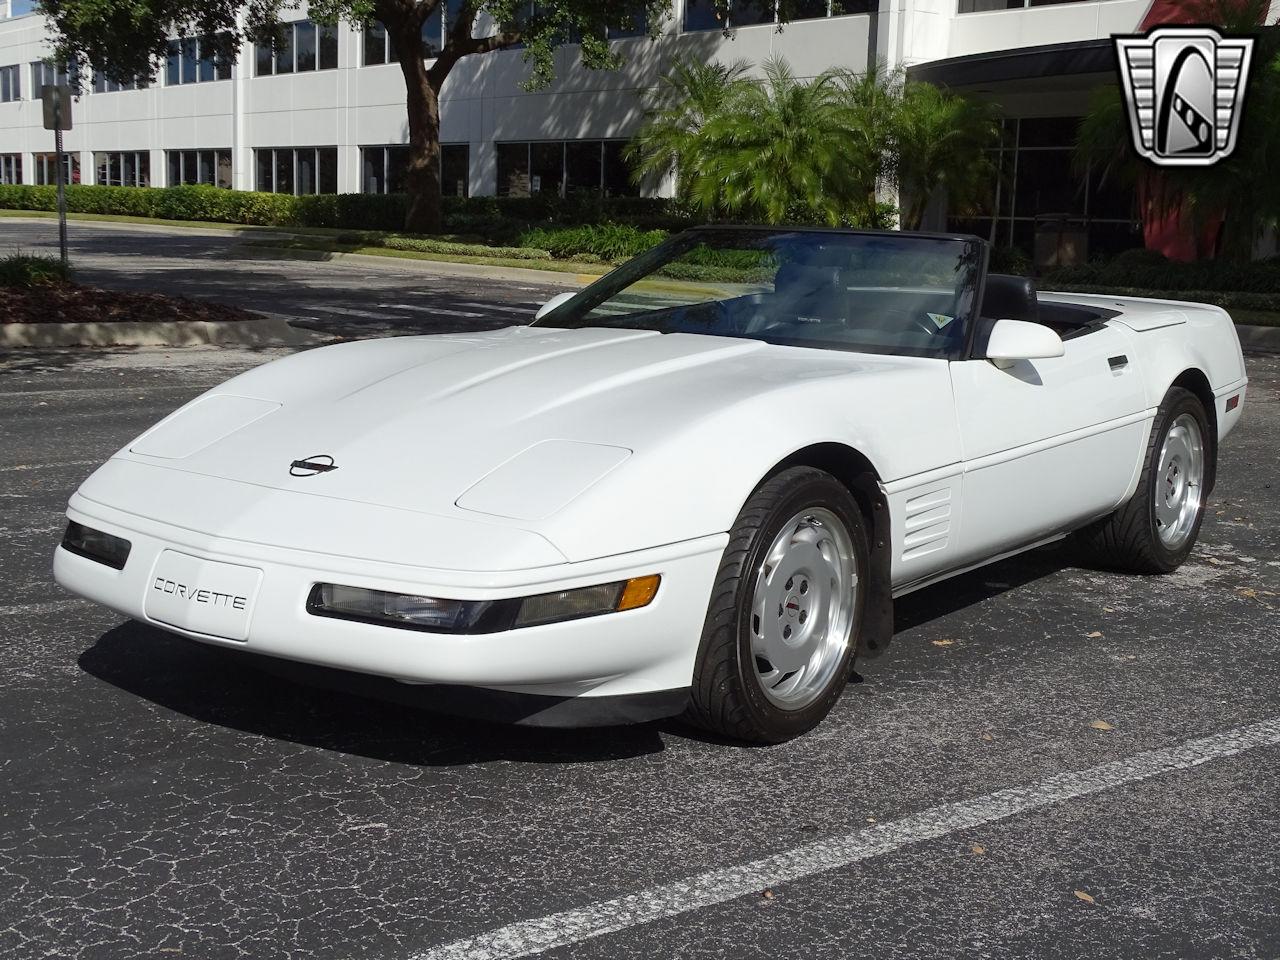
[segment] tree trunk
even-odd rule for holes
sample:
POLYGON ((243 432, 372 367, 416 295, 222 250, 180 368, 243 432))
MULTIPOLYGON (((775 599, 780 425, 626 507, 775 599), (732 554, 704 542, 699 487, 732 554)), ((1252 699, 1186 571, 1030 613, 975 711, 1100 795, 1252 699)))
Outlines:
POLYGON ((405 79, 409 148, 405 183, 410 198, 404 226, 407 232, 434 234, 442 231, 439 90, 429 77, 421 49, 421 24, 413 17, 406 17, 404 22, 387 27, 405 79))

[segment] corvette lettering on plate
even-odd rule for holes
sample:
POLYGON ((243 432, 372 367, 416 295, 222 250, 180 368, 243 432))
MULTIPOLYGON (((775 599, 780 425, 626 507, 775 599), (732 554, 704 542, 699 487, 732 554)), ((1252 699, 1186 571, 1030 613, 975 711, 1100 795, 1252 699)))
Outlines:
POLYGON ((257 568, 208 560, 167 549, 159 557, 147 584, 144 608, 147 616, 157 622, 204 635, 239 641, 247 640, 250 618, 262 575, 257 568))

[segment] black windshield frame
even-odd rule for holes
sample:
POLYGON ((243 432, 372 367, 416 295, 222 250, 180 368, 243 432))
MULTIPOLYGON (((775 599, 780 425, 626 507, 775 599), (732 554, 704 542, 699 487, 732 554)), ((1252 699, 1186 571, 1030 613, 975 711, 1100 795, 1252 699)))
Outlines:
MULTIPOLYGON (((849 344, 789 339, 785 337, 754 334, 746 338, 774 344, 828 350, 960 360, 969 356, 978 319, 988 266, 989 246, 985 240, 972 235, 925 232, 875 231, 785 226, 712 225, 692 228, 670 237, 653 248, 620 265, 533 322, 533 326, 569 329, 651 329, 644 326, 610 324, 588 316, 592 310, 694 248, 714 242, 717 237, 739 239, 749 234, 758 237, 804 235, 872 238, 905 244, 918 240, 935 244, 946 241, 963 245, 962 258, 972 269, 957 300, 965 301, 955 320, 957 332, 942 349, 916 349, 906 345, 849 344)), ((714 333, 709 335, 728 336, 733 334, 714 333)))

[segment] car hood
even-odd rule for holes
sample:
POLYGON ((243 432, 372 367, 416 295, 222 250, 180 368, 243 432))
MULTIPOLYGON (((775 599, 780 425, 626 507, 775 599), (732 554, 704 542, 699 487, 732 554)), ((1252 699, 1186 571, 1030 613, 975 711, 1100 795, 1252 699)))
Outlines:
MULTIPOLYGON (((540 530, 552 540, 557 517, 586 491, 646 461, 648 477, 664 470, 658 455, 688 457, 690 431, 715 431, 709 422, 772 393, 809 389, 838 377, 861 381, 872 396, 884 396, 882 378, 920 375, 932 361, 793 348, 723 337, 597 329, 567 330, 515 327, 483 334, 396 338, 339 345, 301 353, 250 371, 205 394, 144 434, 116 456, 174 470, 335 499, 540 530)), ((785 447, 808 436, 802 425, 792 437, 762 436, 761 447, 785 447)), ((604 554, 586 544, 565 554, 604 554)))

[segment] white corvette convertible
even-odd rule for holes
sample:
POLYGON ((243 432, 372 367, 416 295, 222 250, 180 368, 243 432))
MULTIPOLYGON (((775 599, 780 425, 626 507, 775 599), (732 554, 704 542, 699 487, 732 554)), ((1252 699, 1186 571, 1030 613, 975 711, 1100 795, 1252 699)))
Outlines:
POLYGON ((677 236, 577 293, 556 296, 530 325, 491 332, 360 341, 303 352, 249 371, 193 400, 113 455, 72 497, 54 572, 63 587, 146 623, 207 643, 433 686, 443 704, 463 688, 504 717, 540 724, 611 723, 678 714, 735 740, 778 742, 814 727, 839 698, 856 655, 882 652, 892 635, 892 597, 1075 532, 1105 565, 1152 574, 1174 570, 1191 552, 1214 479, 1217 447, 1240 419, 1247 379, 1231 319, 1216 307, 1179 302, 1036 293, 1030 280, 986 273, 987 245, 974 237, 719 226, 677 236))

